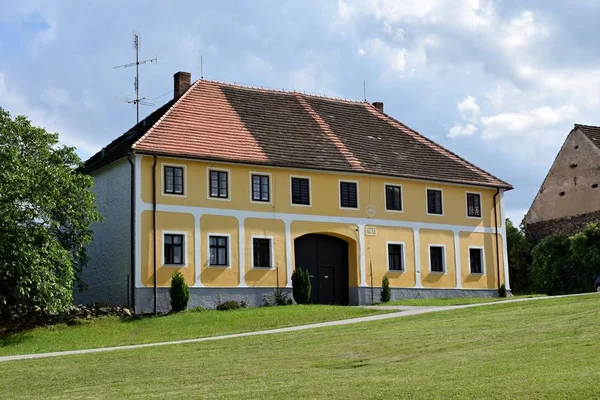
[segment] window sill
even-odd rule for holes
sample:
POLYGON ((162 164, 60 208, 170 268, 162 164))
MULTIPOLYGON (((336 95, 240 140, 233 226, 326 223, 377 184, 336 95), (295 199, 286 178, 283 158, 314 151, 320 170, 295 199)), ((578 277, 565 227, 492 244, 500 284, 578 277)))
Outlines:
POLYGON ((405 211, 402 209, 399 210, 389 209, 386 208, 385 211, 387 212, 402 213, 405 211))
POLYGON ((483 218, 480 216, 471 216, 467 215, 467 218, 471 219, 475 219, 480 220, 483 218))
POLYGON ((430 274, 439 275, 444 275, 446 274, 445 270, 444 272, 436 271, 429 271, 430 274))
POLYGON ((444 215, 442 212, 441 214, 435 213, 427 213, 428 216, 434 216, 443 217, 444 215))
POLYGON ((231 268, 231 265, 214 265, 208 264, 207 267, 210 268, 223 269, 227 269, 231 268))
POLYGON ((306 207, 311 207, 311 204, 305 204, 295 203, 291 203, 291 206, 306 207))
POLYGON ((187 264, 162 264, 161 267, 166 268, 186 268, 187 266, 187 264))
POLYGON ((216 197, 208 196, 207 198, 208 200, 225 201, 231 201, 231 198, 229 197, 216 197))
POLYGON ((393 274, 401 274, 407 272, 404 270, 389 270, 386 272, 393 274))
POLYGON ((256 266, 252 266, 251 269, 256 270, 261 270, 265 271, 274 270, 274 268, 270 267, 264 267, 256 266))
POLYGON ((486 275, 484 274, 486 273, 481 272, 483 273, 470 272, 469 275, 482 276, 486 275))

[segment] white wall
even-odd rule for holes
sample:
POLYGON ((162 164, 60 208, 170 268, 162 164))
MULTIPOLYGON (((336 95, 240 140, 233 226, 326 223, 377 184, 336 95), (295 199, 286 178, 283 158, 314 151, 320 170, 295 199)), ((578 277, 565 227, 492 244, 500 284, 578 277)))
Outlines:
POLYGON ((75 299, 76 303, 104 302, 116 305, 128 305, 128 277, 131 273, 131 224, 131 166, 126 157, 92 174, 94 181, 93 191, 96 195, 97 207, 104 218, 104 222, 92 224, 94 241, 88 246, 89 261, 88 266, 84 267, 82 277, 88 288, 84 293, 75 288, 75 299))

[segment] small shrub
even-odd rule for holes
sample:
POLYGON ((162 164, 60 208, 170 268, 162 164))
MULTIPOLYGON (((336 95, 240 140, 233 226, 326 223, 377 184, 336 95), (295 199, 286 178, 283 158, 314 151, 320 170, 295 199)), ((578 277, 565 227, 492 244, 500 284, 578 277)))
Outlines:
POLYGON ((185 281, 183 275, 177 271, 173 273, 172 278, 171 286, 169 291, 171 300, 171 308, 172 312, 180 312, 186 309, 189 299, 189 288, 185 281))
POLYGON ((241 308, 243 306, 237 301, 233 300, 229 300, 221 303, 217 305, 216 309, 220 311, 234 310, 237 309, 241 308))
POLYGON ((380 299, 382 303, 385 303, 390 301, 391 297, 391 291, 389 283, 389 280, 387 276, 384 276, 382 280, 382 287, 380 295, 380 299))
POLYGON ((311 290, 311 284, 309 275, 308 270, 298 267, 292 275, 293 296, 296 303, 301 304, 308 304, 310 300, 311 290))
POLYGON ((498 295, 500 298, 504 298, 508 296, 507 295, 505 284, 503 284, 499 287, 498 291, 498 295))

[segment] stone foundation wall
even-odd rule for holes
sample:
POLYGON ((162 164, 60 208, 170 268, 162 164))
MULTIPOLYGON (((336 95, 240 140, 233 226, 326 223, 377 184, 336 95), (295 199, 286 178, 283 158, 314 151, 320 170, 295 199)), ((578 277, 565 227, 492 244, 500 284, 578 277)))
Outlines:
POLYGON ((586 225, 592 222, 600 221, 600 210, 595 212, 551 220, 525 225, 524 226, 524 232, 528 239, 537 242, 548 236, 555 234, 564 235, 571 235, 580 231, 585 228, 586 225))

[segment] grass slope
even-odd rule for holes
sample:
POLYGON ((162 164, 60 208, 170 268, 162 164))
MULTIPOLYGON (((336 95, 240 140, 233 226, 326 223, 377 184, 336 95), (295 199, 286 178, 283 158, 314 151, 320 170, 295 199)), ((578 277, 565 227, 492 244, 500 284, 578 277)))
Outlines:
POLYGON ((364 316, 380 312, 376 310, 335 306, 313 305, 308 306, 295 305, 291 306, 244 309, 225 311, 192 311, 166 316, 128 320, 121 320, 115 316, 82 321, 83 325, 71 326, 61 324, 50 327, 37 328, 23 333, 0 335, 0 356, 20 354, 48 352, 147 343, 204 337, 277 328, 364 316))
POLYGON ((545 295, 523 295, 521 296, 513 296, 505 298, 494 297, 494 298, 485 297, 447 298, 434 298, 412 299, 407 299, 397 300, 379 304, 384 306, 393 305, 420 306, 442 306, 463 305, 470 304, 494 302, 510 300, 522 298, 542 297, 545 295))
POLYGON ((600 351, 600 294, 580 297, 549 299, 460 310, 284 334, 242 338, 221 341, 47 359, 0 363, 0 398, 199 398, 338 398, 353 399, 376 398, 461 398, 597 398, 600 392, 598 355, 600 351))

